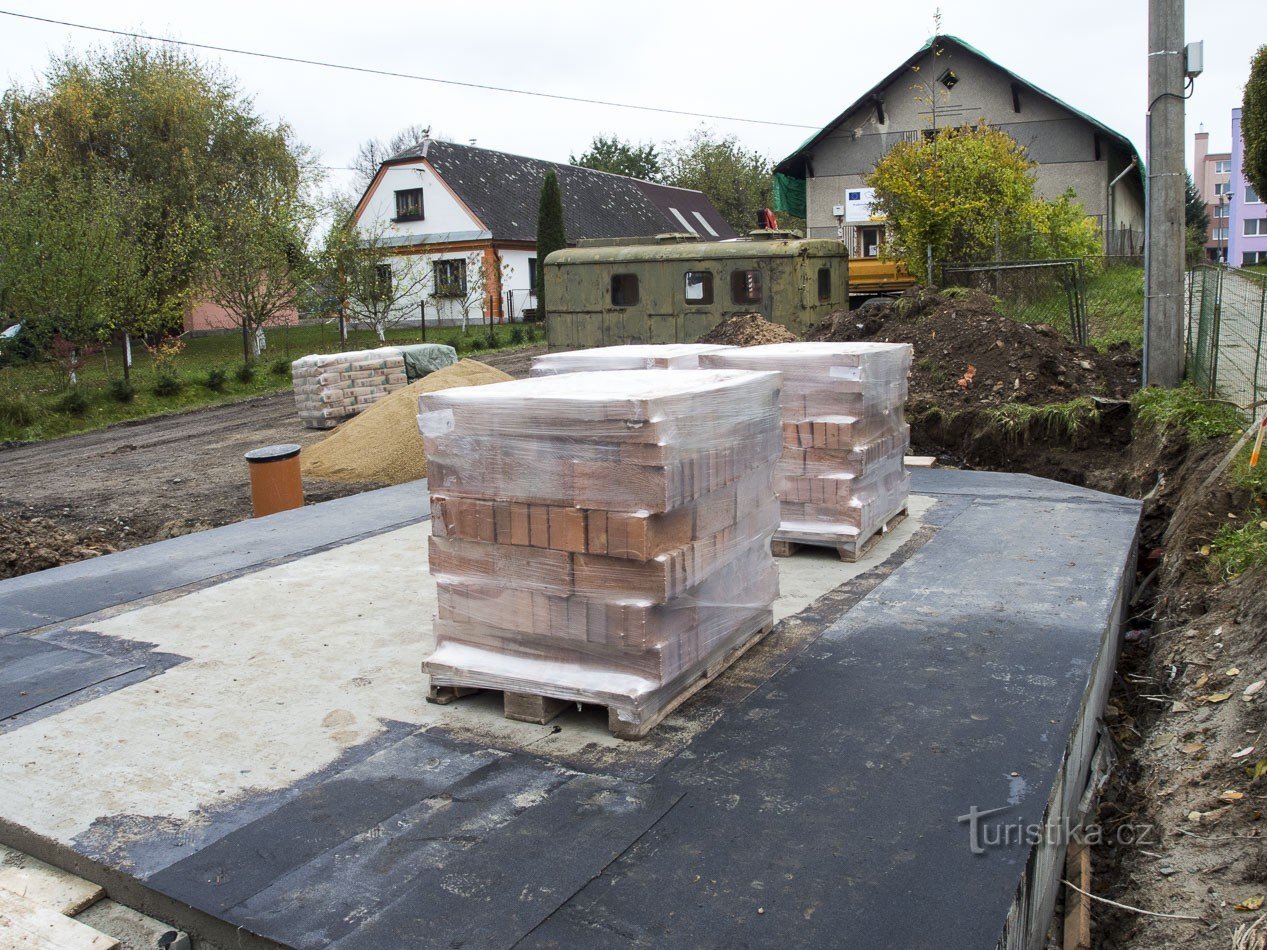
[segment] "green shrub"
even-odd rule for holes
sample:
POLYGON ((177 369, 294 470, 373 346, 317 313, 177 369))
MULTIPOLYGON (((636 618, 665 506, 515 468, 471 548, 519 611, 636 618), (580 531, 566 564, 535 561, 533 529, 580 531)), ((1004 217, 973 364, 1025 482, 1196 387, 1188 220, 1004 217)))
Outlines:
POLYGON ((226 371, 221 368, 213 368, 207 372, 203 385, 210 391, 219 393, 225 391, 227 384, 228 377, 226 371))
POLYGON ((526 339, 526 333, 524 327, 520 324, 516 324, 511 329, 509 338, 511 345, 516 345, 524 343, 526 339))
POLYGON ((283 377, 290 375, 291 371, 291 361, 285 357, 274 359, 270 366, 270 371, 274 376, 283 377))
POLYGON ((235 378, 242 383, 249 383, 253 381, 256 375, 256 366, 252 363, 244 363, 239 366, 235 372, 235 378))
POLYGON ((500 346, 496 333, 490 328, 487 332, 485 340, 485 346, 489 349, 496 349, 500 346))
POLYGON ((121 404, 131 403, 134 399, 136 394, 136 389, 129 380, 121 378, 116 378, 111 381, 109 388, 109 395, 115 401, 121 404))
POLYGON ((39 409, 24 395, 0 399, 0 424, 17 428, 25 428, 34 424, 39 416, 39 409))
POLYGON ((81 416, 87 411, 90 405, 90 400, 83 390, 76 386, 72 386, 57 401, 54 406, 58 412, 68 415, 81 416))
POLYGON ((160 397, 170 397, 179 394, 184 386, 184 382, 178 374, 171 370, 166 370, 159 373, 153 387, 154 394, 160 397))

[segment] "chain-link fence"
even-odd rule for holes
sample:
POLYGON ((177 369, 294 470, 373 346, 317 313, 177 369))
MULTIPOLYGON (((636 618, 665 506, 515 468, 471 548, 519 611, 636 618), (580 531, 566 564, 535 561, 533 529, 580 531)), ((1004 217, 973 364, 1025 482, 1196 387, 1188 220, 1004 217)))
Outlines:
POLYGON ((1143 268, 1138 256, 1107 256, 1084 259, 966 263, 942 263, 940 274, 942 287, 969 287, 989 293, 997 299, 1000 312, 1019 321, 1032 324, 1045 323, 1061 329, 1077 342, 1104 348, 1123 342, 1137 347, 1142 345, 1143 309, 1143 268))
POLYGON ((1264 321, 1267 316, 1267 275, 1246 270, 1201 264, 1188 272, 1186 289, 1187 311, 1187 375, 1194 385, 1207 393, 1221 396, 1248 410, 1264 399, 1263 390, 1267 388, 1267 368, 1264 364, 1264 321))

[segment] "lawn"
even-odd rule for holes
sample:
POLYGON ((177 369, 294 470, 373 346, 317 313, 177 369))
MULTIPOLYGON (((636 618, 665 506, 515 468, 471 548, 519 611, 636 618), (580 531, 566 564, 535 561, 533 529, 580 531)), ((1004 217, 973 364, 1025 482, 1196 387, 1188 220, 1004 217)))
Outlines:
MULTIPOLYGON (((1124 342, 1135 348, 1142 348, 1144 299, 1142 267, 1114 264, 1107 266, 1095 263, 1087 268, 1085 282, 1088 343, 1097 350, 1103 351, 1116 344, 1124 342)), ((1053 287, 1021 295, 1019 301, 1009 301, 1007 293, 1000 293, 1002 312, 1024 323, 1046 323, 1056 327, 1066 334, 1070 333, 1068 297, 1062 288, 1053 287)))
MULTIPOLYGON (((38 441, 96 428, 122 421, 273 393, 291 388, 290 361, 311 353, 339 351, 337 328, 331 323, 269 329, 265 354, 248 369, 244 369, 241 336, 235 333, 189 338, 173 363, 180 385, 175 393, 163 385, 147 350, 134 344, 130 392, 122 386, 122 347, 117 344, 91 356, 78 373, 78 385, 70 387, 65 370, 53 360, 0 367, 0 441, 38 441)), ((462 355, 520 345, 531 340, 520 337, 536 328, 516 324, 493 327, 495 346, 489 347, 488 327, 473 325, 464 336, 460 328, 427 328, 427 341, 454 345, 462 355)), ((378 345, 371 330, 349 330, 347 349, 369 349, 378 345)), ((399 344, 422 342, 417 327, 390 329, 387 342, 399 344)))

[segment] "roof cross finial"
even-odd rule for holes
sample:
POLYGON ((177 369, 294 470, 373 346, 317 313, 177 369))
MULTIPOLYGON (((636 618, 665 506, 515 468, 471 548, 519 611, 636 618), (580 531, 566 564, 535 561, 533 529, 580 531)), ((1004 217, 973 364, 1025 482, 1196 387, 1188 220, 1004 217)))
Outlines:
POLYGON ((934 35, 939 37, 942 33, 942 14, 939 6, 935 8, 933 19, 934 21, 934 35))

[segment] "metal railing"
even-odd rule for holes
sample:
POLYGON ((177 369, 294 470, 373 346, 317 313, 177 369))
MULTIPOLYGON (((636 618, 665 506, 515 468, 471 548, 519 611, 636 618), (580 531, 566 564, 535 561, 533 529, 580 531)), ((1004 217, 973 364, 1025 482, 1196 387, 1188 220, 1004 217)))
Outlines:
POLYGON ((1186 273, 1186 332, 1187 376, 1195 386, 1210 395, 1218 395, 1248 410, 1263 399, 1267 381, 1267 367, 1264 363, 1264 323, 1267 318, 1267 274, 1210 264, 1201 264, 1186 273))

